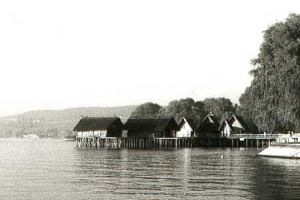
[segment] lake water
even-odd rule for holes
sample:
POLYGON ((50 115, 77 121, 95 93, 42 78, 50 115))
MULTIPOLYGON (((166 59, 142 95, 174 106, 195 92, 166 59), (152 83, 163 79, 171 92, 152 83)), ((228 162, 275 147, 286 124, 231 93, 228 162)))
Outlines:
POLYGON ((202 148, 163 150, 132 150, 124 149, 114 150, 110 149, 106 150, 77 149, 74 142, 66 142, 62 140, 48 139, 27 140, 17 139, 1 139, 0 144, 0 199, 37 199, 57 199, 61 200, 88 199, 223 199, 300 199, 300 160, 256 157, 257 149, 202 148))

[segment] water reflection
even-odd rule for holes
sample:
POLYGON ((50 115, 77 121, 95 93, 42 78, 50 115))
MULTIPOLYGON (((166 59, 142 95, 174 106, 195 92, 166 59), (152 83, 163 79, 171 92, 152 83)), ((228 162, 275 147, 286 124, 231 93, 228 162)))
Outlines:
POLYGON ((255 195, 255 199, 300 199, 300 190, 299 192, 300 182, 299 177, 300 171, 299 167, 300 165, 300 161, 298 160, 287 159, 258 157, 256 162, 252 162, 254 168, 256 169, 252 181, 252 182, 256 184, 252 184, 252 190, 255 195))
POLYGON ((77 157, 80 158, 76 173, 83 175, 86 179, 79 180, 88 184, 97 185, 97 190, 92 191, 94 195, 101 195, 108 198, 134 198, 138 199, 143 198, 151 199, 166 198, 190 199, 192 198, 199 199, 222 198, 227 197, 233 199, 285 199, 294 197, 296 199, 300 197, 298 190, 299 183, 299 171, 298 167, 300 163, 298 160, 275 159, 255 157, 257 152, 255 149, 228 149, 188 149, 166 150, 77 150, 77 157))
POLYGON ((240 150, 220 149, 189 149, 167 150, 124 150, 78 150, 78 157, 81 157, 77 172, 79 174, 86 174, 86 184, 99 184, 98 191, 93 191, 107 197, 114 194, 114 197, 129 196, 134 196, 138 198, 144 197, 157 199, 158 198, 197 198, 203 199, 215 197, 223 198, 225 194, 240 198, 245 198, 251 196, 250 191, 246 189, 250 186, 249 179, 246 175, 250 175, 247 168, 249 160, 254 158, 250 156, 240 159, 244 152, 240 150))
POLYGON ((0 175, 1 179, 0 184, 0 199, 64 199, 68 200, 75 199, 125 199, 300 199, 299 188, 300 173, 299 172, 300 160, 277 159, 256 157, 257 150, 253 149, 205 148, 157 150, 133 150, 123 149, 119 150, 107 149, 75 149, 74 144, 56 140, 41 140, 39 141, 1 141, 0 151, 1 155, 0 175))

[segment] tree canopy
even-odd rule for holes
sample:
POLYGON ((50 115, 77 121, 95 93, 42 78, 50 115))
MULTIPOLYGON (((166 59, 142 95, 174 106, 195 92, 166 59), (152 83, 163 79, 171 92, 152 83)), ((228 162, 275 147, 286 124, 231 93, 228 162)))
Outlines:
POLYGON ((242 115, 255 123, 258 127, 260 131, 282 131, 293 130, 300 126, 300 40, 300 15, 291 14, 285 21, 276 23, 268 28, 264 33, 263 39, 258 56, 252 62, 255 67, 250 73, 253 77, 251 84, 240 97, 240 111, 242 115))
POLYGON ((140 105, 132 112, 130 117, 155 117, 159 114, 161 107, 160 105, 150 102, 148 102, 140 105))
POLYGON ((145 117, 168 116, 172 116, 178 121, 183 117, 192 118, 200 122, 208 113, 213 112, 217 117, 221 119, 225 118, 229 116, 235 112, 235 108, 230 100, 226 98, 222 97, 220 98, 209 98, 202 101, 196 101, 192 98, 188 98, 177 100, 170 101, 168 105, 164 107, 162 107, 157 104, 152 103, 148 102, 138 106, 135 110, 131 115, 131 117, 145 117))
POLYGON ((206 113, 213 112, 218 118, 223 119, 230 117, 234 112, 235 114, 235 107, 231 101, 230 99, 222 97, 218 98, 208 98, 204 100, 205 109, 206 113))
POLYGON ((200 101, 195 102, 192 98, 184 98, 186 99, 174 100, 170 102, 169 102, 168 106, 165 107, 161 110, 160 115, 163 116, 170 116, 174 117, 177 121, 179 121, 181 117, 187 117, 197 119, 202 119, 205 114, 204 107, 204 103, 200 101))

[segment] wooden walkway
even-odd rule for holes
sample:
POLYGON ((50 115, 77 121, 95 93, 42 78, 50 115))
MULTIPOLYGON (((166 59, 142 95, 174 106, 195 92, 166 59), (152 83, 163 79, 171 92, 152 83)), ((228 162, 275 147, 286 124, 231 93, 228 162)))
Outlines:
POLYGON ((76 137, 76 143, 77 147, 94 148, 174 148, 197 147, 247 147, 254 147, 261 148, 269 144, 277 138, 284 134, 231 134, 229 137, 212 135, 212 137, 208 137, 208 134, 204 137, 188 138, 165 138, 143 137, 130 137, 126 138, 118 137, 108 137, 104 138, 96 137, 76 137))
MULTIPOLYGON (((275 140, 283 134, 249 134, 245 133, 247 134, 232 134, 228 137, 224 136, 222 137, 227 143, 228 144, 224 146, 237 147, 247 147, 245 148, 252 147, 263 148, 264 146, 272 144, 270 143, 275 140)), ((222 138, 221 141, 222 143, 222 138)))
POLYGON ((193 147, 197 146, 197 142, 196 144, 197 138, 154 138, 154 147, 157 148, 174 148, 189 147, 193 147))
POLYGON ((257 140, 264 139, 268 139, 273 140, 283 135, 286 135, 284 134, 249 134, 245 133, 247 134, 232 134, 228 137, 226 138, 231 139, 238 139, 242 138, 247 139, 259 139, 257 140))
POLYGON ((76 139, 77 147, 96 148, 172 148, 189 147, 200 146, 198 145, 197 144, 197 138, 165 138, 143 137, 130 137, 126 138, 112 137, 101 138, 97 137, 76 137, 76 139))

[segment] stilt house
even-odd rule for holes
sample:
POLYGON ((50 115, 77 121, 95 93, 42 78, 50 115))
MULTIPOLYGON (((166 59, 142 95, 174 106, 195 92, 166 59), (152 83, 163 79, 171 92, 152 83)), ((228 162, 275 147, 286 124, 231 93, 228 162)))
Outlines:
POLYGON ((197 137, 206 137, 210 138, 219 137, 219 130, 218 132, 219 127, 219 123, 217 119, 213 113, 209 113, 204 119, 197 129, 197 137))
POLYGON ((161 117, 155 118, 147 117, 144 117, 140 118, 129 118, 125 124, 124 126, 127 131, 128 135, 128 137, 174 137, 176 136, 176 132, 178 129, 178 125, 173 117, 161 117))
POLYGON ((101 117, 84 117, 86 118, 82 118, 74 128, 73 131, 77 132, 77 137, 98 137, 102 138, 109 137, 121 137, 122 135, 122 131, 124 127, 122 122, 121 122, 120 118, 116 117, 111 118, 101 117))
POLYGON ((179 128, 177 132, 176 133, 176 137, 186 137, 184 138, 196 137, 196 126, 194 120, 191 118, 181 118, 179 125, 179 128))
POLYGON ((224 120, 223 120, 219 128, 220 133, 222 137, 229 137, 232 132, 233 132, 233 128, 232 127, 227 119, 226 119, 224 120))
POLYGON ((245 132, 247 128, 245 123, 243 119, 239 116, 233 115, 229 120, 229 122, 233 129, 233 134, 240 134, 245 133, 245 132))
POLYGON ((242 119, 241 117, 238 117, 234 115, 228 119, 225 119, 221 124, 219 128, 219 129, 221 136, 229 137, 232 134, 241 134, 245 133, 246 129, 246 125, 242 119))

